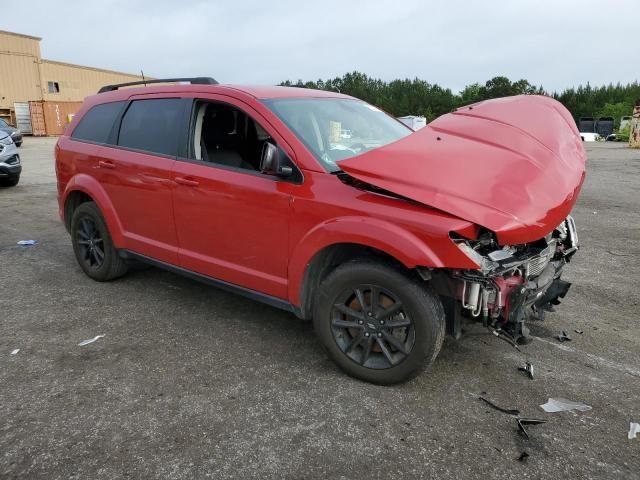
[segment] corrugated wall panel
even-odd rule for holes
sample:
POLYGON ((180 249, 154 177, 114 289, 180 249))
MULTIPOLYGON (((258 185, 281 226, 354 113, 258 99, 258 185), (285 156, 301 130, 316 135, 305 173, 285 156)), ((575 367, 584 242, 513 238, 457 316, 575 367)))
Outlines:
POLYGON ((46 128, 44 116, 43 105, 43 101, 30 101, 29 104, 31 117, 32 129, 32 134, 35 136, 46 136, 46 128))
POLYGON ((13 107, 14 102, 20 102, 41 99, 37 59, 33 57, 22 55, 8 54, 0 51, 0 107, 13 107))

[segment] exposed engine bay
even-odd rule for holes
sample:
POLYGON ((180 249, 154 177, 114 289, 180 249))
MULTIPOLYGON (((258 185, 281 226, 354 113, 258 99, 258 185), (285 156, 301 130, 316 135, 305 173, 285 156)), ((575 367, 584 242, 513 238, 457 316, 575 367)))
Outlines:
MULTIPOLYGON (((562 269, 579 248, 575 222, 569 215, 554 231, 538 241, 522 245, 500 247, 491 233, 487 231, 483 232, 478 240, 454 239, 459 248, 479 265, 479 270, 448 270, 447 296, 456 301, 455 311, 448 311, 448 315, 460 315, 480 320, 497 334, 502 333, 518 343, 526 343, 530 334, 525 322, 529 320, 544 320, 545 312, 552 311, 569 290, 571 284, 561 279, 562 269)), ((441 290, 444 279, 440 279, 441 290)))

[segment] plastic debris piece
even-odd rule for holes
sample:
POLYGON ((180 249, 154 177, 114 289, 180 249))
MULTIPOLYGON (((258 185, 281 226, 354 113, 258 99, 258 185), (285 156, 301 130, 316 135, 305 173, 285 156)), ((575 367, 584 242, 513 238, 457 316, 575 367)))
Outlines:
POLYGON ((592 409, 592 407, 583 403, 571 401, 566 399, 560 398, 549 398, 547 403, 539 406, 546 412, 551 413, 566 411, 571 411, 575 410, 583 412, 588 411, 592 409))
POLYGON ((17 245, 24 246, 32 246, 37 244, 39 242, 36 240, 21 240, 17 242, 17 245))
POLYGON ((546 423, 546 420, 530 418, 524 418, 518 417, 516 419, 519 429, 522 433, 526 439, 529 439, 529 435, 525 427, 525 426, 530 425, 536 425, 546 423))
POLYGON ((561 334, 558 335, 557 338, 560 342, 570 341, 572 340, 568 335, 566 331, 562 331, 561 334))
POLYGON ((575 331, 574 329, 575 333, 579 334, 583 334, 584 332, 583 330, 575 329, 575 331))
POLYGON ((522 462, 526 461, 526 457, 527 459, 530 455, 525 451, 523 451, 518 458, 518 461, 522 462))
POLYGON ((498 406, 492 402, 483 397, 479 397, 479 399, 487 404, 491 407, 503 413, 516 416, 520 414, 520 411, 516 409, 506 409, 498 406))
POLYGON ((98 335, 91 339, 89 339, 82 341, 77 345, 79 346, 84 346, 92 343, 96 341, 101 338, 105 337, 105 335, 103 333, 102 335, 98 335))
POLYGON ((524 366, 518 368, 518 370, 524 372, 528 375, 530 379, 534 379, 534 373, 533 366, 530 362, 526 362, 524 366))
POLYGON ((640 423, 638 423, 630 421, 630 428, 628 434, 628 440, 635 439, 637 434, 640 434, 640 423))
POLYGON ((20 349, 15 349, 13 350, 12 350, 10 354, 13 355, 15 355, 19 353, 20 349))

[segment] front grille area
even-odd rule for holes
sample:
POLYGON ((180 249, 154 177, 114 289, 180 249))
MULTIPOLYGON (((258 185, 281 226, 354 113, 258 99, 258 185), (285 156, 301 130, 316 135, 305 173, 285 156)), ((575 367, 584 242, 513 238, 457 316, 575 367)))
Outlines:
POLYGON ((542 255, 532 259, 532 260, 528 262, 527 267, 527 276, 531 277, 535 277, 539 275, 546 267, 551 259, 551 255, 542 255))

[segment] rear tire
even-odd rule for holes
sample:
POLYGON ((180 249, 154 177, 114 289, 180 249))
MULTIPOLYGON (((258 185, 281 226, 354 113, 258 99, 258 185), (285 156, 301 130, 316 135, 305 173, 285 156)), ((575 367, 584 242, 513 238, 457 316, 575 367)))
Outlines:
POLYGON ((88 277, 101 282, 113 280, 125 274, 128 268, 125 262, 119 255, 113 244, 111 237, 103 217, 95 202, 85 202, 76 208, 73 214, 71 224, 71 233, 73 248, 78 263, 88 277))
POLYGON ((445 334, 445 318, 443 306, 437 296, 429 286, 411 277, 400 269, 389 265, 359 259, 342 265, 331 272, 321 284, 315 299, 313 320, 315 331, 331 359, 349 375, 375 384, 394 384, 408 380, 433 363, 443 343, 445 334))

